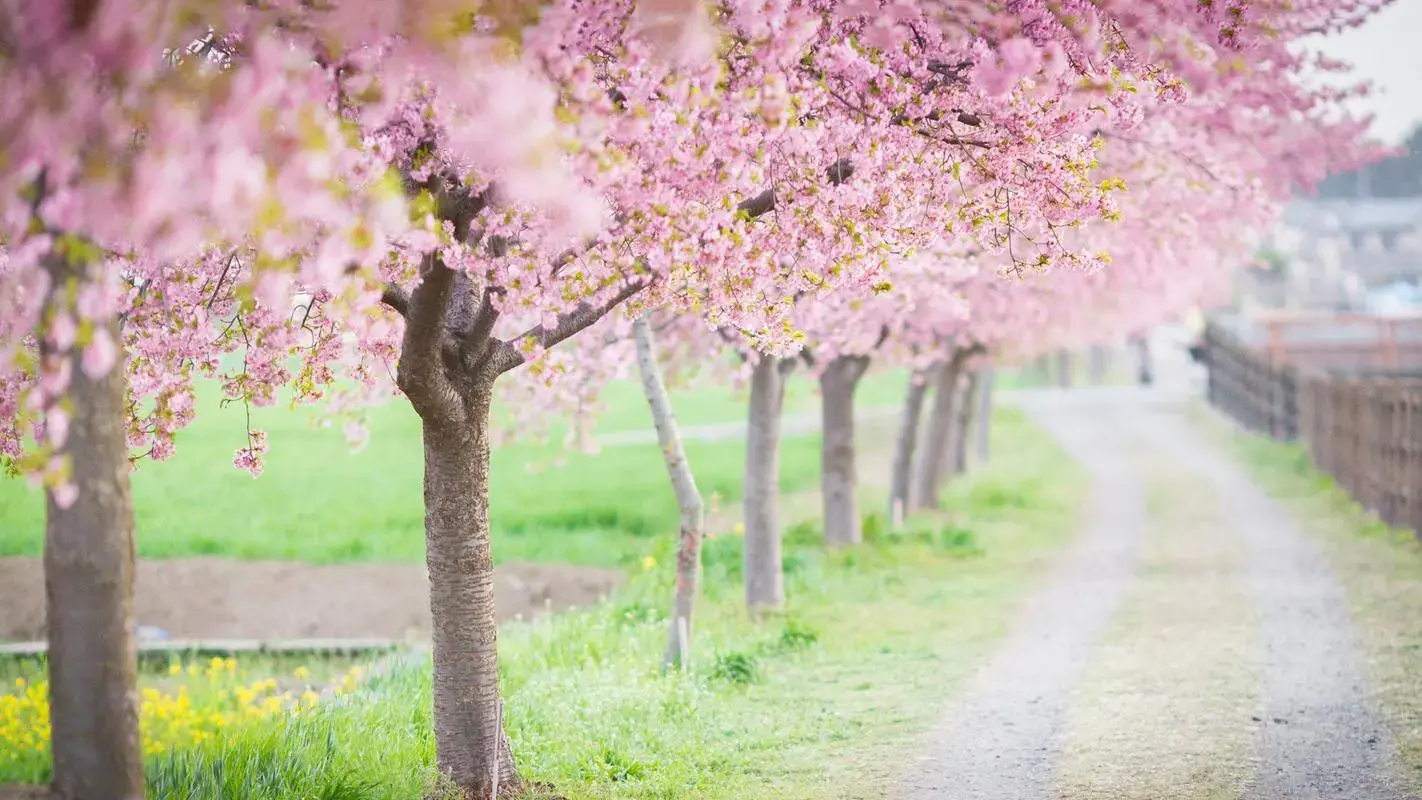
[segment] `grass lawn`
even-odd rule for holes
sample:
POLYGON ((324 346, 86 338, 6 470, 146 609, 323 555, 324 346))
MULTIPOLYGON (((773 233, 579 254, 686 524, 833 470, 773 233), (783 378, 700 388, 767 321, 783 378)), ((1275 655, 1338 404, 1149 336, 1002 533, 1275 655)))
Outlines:
MULTIPOLYGON (((353 454, 337 428, 319 428, 310 409, 291 410, 284 405, 253 410, 253 425, 269 431, 270 452, 265 472, 257 480, 231 466, 232 453, 242 442, 244 410, 236 404, 221 409, 216 384, 200 384, 198 418, 179 437, 176 456, 166 462, 145 462, 133 478, 139 556, 153 558, 207 555, 328 563, 357 561, 412 562, 423 561, 422 457, 418 419, 402 400, 371 410, 370 444, 353 454)), ((557 430, 548 442, 519 443, 497 448, 493 456, 491 496, 496 558, 502 561, 552 561, 604 565, 628 565, 645 551, 645 539, 676 528, 677 513, 656 444, 609 446, 596 455, 564 452, 557 430)), ((20 480, 0 479, 0 555, 40 555, 42 546, 43 497, 20 480)), ((744 447, 740 441, 688 441, 687 449, 704 495, 731 502, 740 497, 744 447)), ((695 387, 679 391, 673 401, 684 426, 744 421, 745 396, 725 387, 695 387)), ((638 383, 623 380, 608 387, 599 431, 651 430, 648 412, 638 383)), ((793 492, 817 484, 819 467, 819 437, 788 437, 782 451, 782 490, 793 492)), ((866 380, 861 401, 866 405, 898 402, 907 377, 899 371, 885 371, 866 380)), ((791 384, 786 414, 817 413, 817 386, 803 374, 791 384)))
MULTIPOLYGON (((886 535, 878 517, 869 517, 866 545, 832 554, 823 550, 815 523, 788 529, 785 562, 789 603, 786 613, 758 623, 747 621, 740 601, 741 538, 727 532, 708 541, 705 554, 706 591, 698 613, 692 674, 661 675, 658 665, 666 631, 664 612, 671 593, 672 535, 656 535, 651 544, 659 566, 638 576, 611 602, 537 623, 514 623, 503 628, 500 645, 508 730, 525 777, 551 784, 567 798, 776 798, 880 798, 889 780, 901 771, 941 707, 1000 638, 1053 555, 1072 537, 1085 475, 1015 411, 1002 409, 995 420, 996 459, 950 487, 943 513, 916 521, 906 534, 886 535)), ((433 758, 427 662, 415 660, 295 717, 259 719, 227 736, 182 745, 148 761, 151 794, 167 798, 411 798, 430 785, 433 758)), ((583 474, 588 481, 615 479, 583 474)))
POLYGON ((1302 527, 1320 543, 1344 585, 1373 690, 1373 700, 1398 739, 1400 761, 1413 792, 1422 792, 1422 547, 1412 532, 1389 528, 1356 504, 1331 478, 1315 469, 1302 446, 1283 444, 1230 427, 1206 407, 1193 409, 1197 422, 1240 459, 1261 485, 1296 517, 1302 527))

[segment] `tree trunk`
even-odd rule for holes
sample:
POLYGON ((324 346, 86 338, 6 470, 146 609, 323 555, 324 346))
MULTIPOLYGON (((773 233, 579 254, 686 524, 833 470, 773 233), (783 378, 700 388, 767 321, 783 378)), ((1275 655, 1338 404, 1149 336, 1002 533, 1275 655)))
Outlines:
POLYGON ((744 489, 744 567, 746 604, 751 612, 780 608, 784 603, 781 539, 778 516, 779 484, 779 437, 787 368, 780 359, 763 356, 754 365, 751 382, 744 489))
MULTIPOLYGON (((103 377, 92 381, 81 367, 81 348, 59 357, 70 360, 72 376, 67 395, 71 423, 61 453, 69 457, 77 498, 64 509, 48 491, 44 552, 54 793, 63 800, 143 800, 145 788, 138 719, 139 708, 133 614, 134 542, 128 456, 124 429, 125 403, 124 367, 121 360, 103 377)), ((55 265, 55 284, 62 293, 76 272, 67 265, 55 265)), ((119 323, 112 319, 105 328, 115 342, 120 341, 119 323)))
POLYGON ((1108 365, 1108 352, 1102 345, 1093 345, 1090 350, 1090 361, 1089 365, 1090 379, 1093 385, 1099 386, 1104 384, 1108 365))
POLYGON ((437 766, 469 800, 489 800, 499 794, 510 795, 518 790, 520 782, 503 729, 497 665, 497 639, 488 493, 490 445, 489 420, 492 382, 465 398, 467 413, 457 421, 422 420, 425 464, 424 487, 428 567, 433 628, 433 696, 437 766))
POLYGON ((655 355, 655 341, 646 315, 635 320, 634 329, 638 367, 669 477, 680 511, 680 521, 676 565, 676 582, 667 648, 663 660, 665 668, 687 667, 683 654, 690 653, 690 639, 701 564, 700 554, 704 530, 704 505, 685 454, 679 429, 655 355))
POLYGON ((956 421, 956 404, 959 396, 958 389, 966 350, 957 350, 939 370, 933 391, 934 395, 924 442, 921 448, 914 483, 914 492, 910 499, 914 508, 931 510, 938 508, 941 479, 950 455, 952 429, 956 421))
POLYGON ((913 474, 913 458, 918 438, 918 428, 924 400, 929 388, 929 380, 940 367, 916 369, 911 375, 894 447, 888 515, 891 526, 896 530, 900 528, 909 508, 910 487, 913 474))
POLYGON ((978 373, 971 373, 961 391, 961 395, 957 403, 958 419, 952 433, 953 455, 951 474, 956 475, 966 473, 968 465, 969 436, 973 423, 980 377, 978 373))
POLYGON ((1057 354, 1057 377, 1060 388, 1070 388, 1073 383, 1073 376, 1072 353, 1065 349, 1060 349, 1057 354))
POLYGON ((839 356, 828 363, 820 377, 822 393, 822 495, 825 542, 831 546, 853 545, 862 541, 862 528, 857 499, 857 480, 855 455, 854 394, 869 364, 868 356, 839 356))
POLYGON ((992 401, 991 397, 994 384, 994 373, 990 368, 981 372, 980 385, 977 400, 978 410, 975 416, 976 422, 976 458, 979 464, 988 462, 990 454, 990 437, 992 406, 992 401))
POLYGON ((1149 335, 1142 335, 1136 340, 1139 362, 1139 381, 1141 385, 1150 385, 1153 380, 1149 335))
POLYGON ((1051 384, 1052 378, 1052 366, 1050 357, 1044 354, 1036 358, 1033 363, 1034 382, 1042 386, 1047 386, 1051 384))

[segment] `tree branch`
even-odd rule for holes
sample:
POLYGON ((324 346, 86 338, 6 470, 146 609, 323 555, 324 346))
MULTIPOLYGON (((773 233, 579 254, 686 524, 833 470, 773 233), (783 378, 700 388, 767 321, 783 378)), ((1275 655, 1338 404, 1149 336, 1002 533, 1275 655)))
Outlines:
POLYGON ((386 283, 382 291, 380 302, 394 310, 402 316, 408 318, 408 310, 411 296, 401 287, 394 283, 386 283))
POLYGON ((546 349, 556 345, 596 323, 614 308, 651 284, 650 280, 640 277, 627 284, 610 298, 597 305, 585 301, 571 311, 561 315, 552 327, 540 325, 527 331, 511 341, 501 342, 494 357, 494 368, 499 375, 519 366, 525 362, 524 345, 533 344, 546 349))
MULTIPOLYGON (((764 215, 775 209, 777 205, 777 198, 773 188, 767 188, 759 193, 740 202, 737 206, 737 210, 745 213, 748 218, 754 219, 764 215)), ((855 172, 855 168, 851 160, 842 156, 826 168, 826 179, 833 185, 838 186, 849 180, 855 172)))
POLYGON ((435 253, 425 256, 421 269, 421 280, 410 295, 405 311, 406 323, 397 373, 397 384, 424 419, 447 417, 453 412, 457 397, 443 369, 442 355, 448 311, 455 281, 455 272, 447 267, 435 253))

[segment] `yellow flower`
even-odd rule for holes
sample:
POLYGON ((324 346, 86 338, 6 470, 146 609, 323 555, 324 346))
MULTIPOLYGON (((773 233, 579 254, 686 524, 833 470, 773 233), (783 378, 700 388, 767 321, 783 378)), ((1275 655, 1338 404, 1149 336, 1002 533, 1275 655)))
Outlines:
POLYGON ((313 691, 308 690, 302 693, 302 701, 308 706, 314 706, 318 704, 319 700, 319 695, 313 691))
POLYGON ((309 678, 311 674, 309 669, 303 665, 294 670, 293 676, 298 679, 305 679, 309 678))
POLYGON ((168 674, 171 676, 177 676, 183 674, 183 667, 181 663, 176 662, 169 666, 168 674))
POLYGON ((648 555, 643 557, 641 560, 641 564, 643 571, 651 571, 656 565, 656 559, 652 556, 648 555))
POLYGON ((744 535, 745 531, 745 527, 743 523, 736 523, 733 529, 734 534, 740 536, 744 535))

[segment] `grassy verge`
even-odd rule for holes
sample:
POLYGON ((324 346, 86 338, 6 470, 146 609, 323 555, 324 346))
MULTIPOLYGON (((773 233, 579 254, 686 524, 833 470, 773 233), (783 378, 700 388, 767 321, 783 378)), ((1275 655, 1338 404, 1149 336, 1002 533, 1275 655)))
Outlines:
MULTIPOLYGON (((706 594, 698 615, 692 674, 663 676, 657 668, 665 633, 664 609, 670 595, 671 536, 658 539, 659 568, 638 576, 613 602, 539 623, 510 624, 501 635, 508 728, 526 777, 550 783, 568 798, 879 798, 945 701, 1005 631, 1020 601, 1075 527, 1083 473, 1013 411, 1002 410, 997 423, 998 459, 949 490, 947 515, 920 520, 905 534, 887 535, 871 516, 865 546, 834 553, 823 551, 815 525, 801 524, 787 532, 789 607, 784 614, 757 624, 747 621, 740 604, 740 537, 722 534, 706 543, 706 594)), ((362 797, 371 799, 416 797, 429 783, 433 760, 427 663, 414 663, 364 684, 347 699, 289 719, 261 721, 219 740, 192 745, 149 762, 153 794, 178 798, 362 797)))
POLYGON ((1216 495, 1207 481, 1146 464, 1152 525, 1144 544, 1139 578, 1075 692, 1054 795, 1062 800, 1108 797, 1130 800, 1237 798, 1252 773, 1253 735, 1249 709, 1259 708, 1261 675, 1254 609, 1237 578, 1246 555, 1221 514, 1216 495))
POLYGON ((1291 511, 1305 531, 1321 543, 1345 587, 1374 692, 1374 700, 1398 740, 1400 760, 1413 792, 1422 792, 1422 550, 1413 534, 1383 525, 1357 505, 1331 479, 1314 468, 1302 447, 1282 444, 1236 430, 1203 406, 1192 409, 1193 420, 1241 461, 1267 492, 1291 511))
MULTIPOLYGON (((268 430, 271 452, 266 472, 257 480, 232 468, 231 457, 244 424, 241 407, 219 408, 216 387, 204 384, 199 399, 203 411, 179 439, 177 454, 169 461, 144 464, 134 477, 134 499, 140 557, 220 556, 312 562, 419 562, 424 559, 421 447, 418 420, 405 403, 394 402, 371 411, 371 441, 364 451, 351 453, 339 431, 315 427, 312 413, 280 407, 253 410, 253 424, 268 430)), ((611 565, 628 564, 645 551, 645 539, 676 528, 677 513, 656 444, 610 447, 597 454, 568 453, 556 444, 524 443, 497 448, 493 456, 491 503, 498 559, 506 561, 551 561, 611 565)), ((40 555, 42 543, 42 497, 19 480, 0 479, 0 555, 40 555)), ((689 442, 687 446, 704 493, 730 502, 740 496, 744 449, 743 442, 689 442)), ((787 493, 815 485, 818 478, 818 438, 787 438, 782 453, 782 487, 787 493)), ((738 420, 745 409, 730 390, 712 389, 679 397, 694 419, 738 420)), ((649 428, 643 399, 624 388, 613 389, 609 414, 634 427, 649 428)), ((812 387, 802 380, 801 396, 812 387)))

